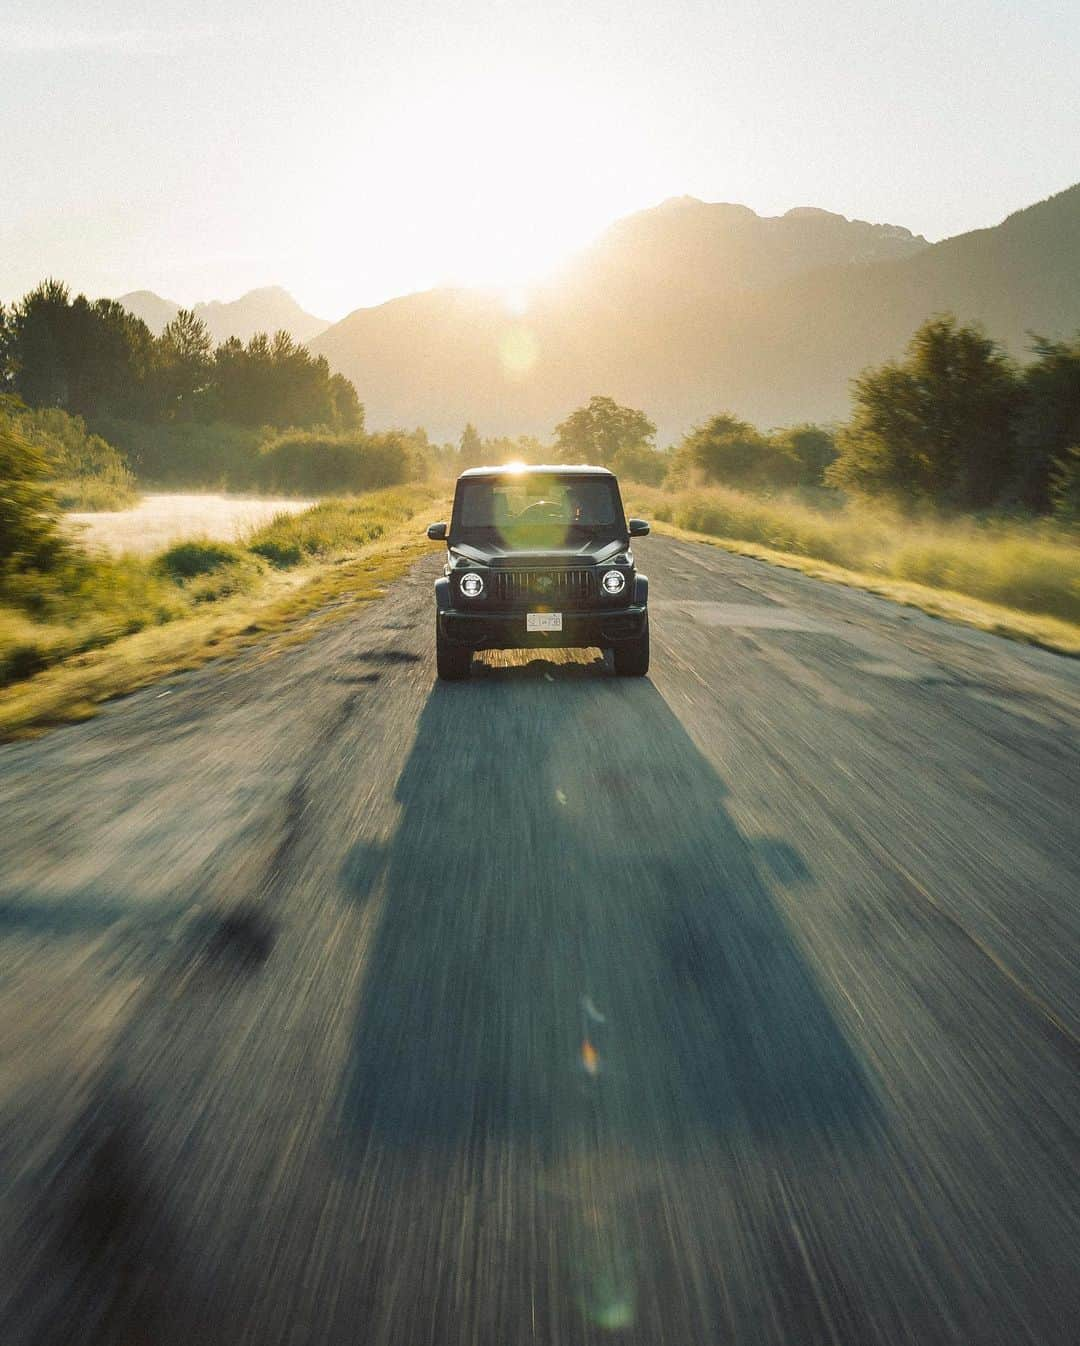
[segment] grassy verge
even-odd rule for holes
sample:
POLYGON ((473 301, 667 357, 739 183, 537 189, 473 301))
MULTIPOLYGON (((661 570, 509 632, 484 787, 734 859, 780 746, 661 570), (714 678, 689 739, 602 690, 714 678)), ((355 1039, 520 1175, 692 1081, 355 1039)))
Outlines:
POLYGON ((861 588, 940 617, 1071 655, 1080 654, 1080 546, 1073 535, 1048 525, 909 518, 882 509, 853 505, 824 511, 791 499, 762 499, 721 487, 676 493, 630 485, 625 492, 634 507, 658 521, 658 531, 676 533, 821 578, 861 588))
POLYGON ((351 500, 326 502, 305 514, 276 520, 240 545, 194 539, 147 561, 125 558, 101 566, 129 572, 116 588, 112 607, 98 594, 99 610, 77 622, 32 620, 22 611, 0 608, 0 662, 9 685, 0 690, 0 740, 24 736, 61 722, 89 717, 102 702, 221 655, 236 653, 270 637, 269 656, 375 597, 430 546, 417 524, 432 509, 436 491, 412 486, 351 500), (253 549, 269 538, 278 540, 298 537, 299 558, 272 562, 253 549), (143 584, 147 605, 141 608, 133 599, 133 574, 143 584))
POLYGON ((140 495, 132 479, 113 479, 106 477, 87 476, 51 482, 51 487, 62 510, 73 512, 92 512, 117 511, 130 508, 138 502, 140 495))

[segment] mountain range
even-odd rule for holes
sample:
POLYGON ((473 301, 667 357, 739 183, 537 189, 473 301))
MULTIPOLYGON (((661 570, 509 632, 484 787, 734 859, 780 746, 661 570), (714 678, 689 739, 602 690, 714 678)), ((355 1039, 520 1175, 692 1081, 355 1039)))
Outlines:
MULTIPOLYGON (((616 222, 550 280, 513 299, 489 289, 438 288, 356 310, 334 325, 313 317, 279 286, 254 290, 234 302, 195 305, 216 341, 284 328, 355 382, 372 428, 424 426, 435 440, 456 439, 469 420, 485 435, 550 434, 556 423, 596 393, 644 410, 658 425, 660 443, 670 442, 714 412, 728 410, 764 426, 843 419, 849 411, 850 382, 863 368, 896 357, 924 318, 945 311, 978 323, 1022 359, 1031 332, 1058 338, 1080 331, 1080 183, 993 226, 932 244, 900 225, 869 223, 807 206, 764 218, 745 206, 679 197, 616 222)), ((179 306, 148 291, 136 291, 119 300, 159 333, 179 306)))
POLYGON ((494 291, 438 288, 354 311, 309 344, 356 384, 372 427, 423 425, 435 439, 456 438, 469 420, 485 435, 528 433, 549 436, 555 423, 596 393, 645 410, 658 425, 660 442, 668 442, 715 411, 730 410, 763 426, 843 418, 849 410, 850 380, 864 367, 899 355, 918 324, 934 312, 953 311, 962 321, 976 320, 1019 356, 1030 332, 1063 337, 1080 329, 1080 189, 1080 184, 1007 217, 1001 224, 931 244, 898 225, 872 224, 808 207, 767 219, 742 206, 677 198, 619 221, 548 283, 531 291, 521 312, 494 291))
MULTIPOLYGON (((194 311, 206 324, 215 345, 234 335, 245 342, 258 332, 288 331, 297 342, 308 343, 331 324, 304 311, 288 292, 276 285, 250 291, 235 301, 227 302, 214 301, 194 304, 194 311)), ((157 336, 174 317, 182 306, 146 289, 119 296, 118 302, 145 322, 157 336)))

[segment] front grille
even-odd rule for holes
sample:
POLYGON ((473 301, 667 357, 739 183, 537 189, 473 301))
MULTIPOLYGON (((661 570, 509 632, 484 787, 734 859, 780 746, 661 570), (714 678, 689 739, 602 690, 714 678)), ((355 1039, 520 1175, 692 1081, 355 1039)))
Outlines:
POLYGON ((586 569, 515 570, 495 570, 490 573, 490 592, 492 604, 508 606, 559 606, 566 608, 585 606, 592 602, 596 592, 594 571, 586 569))

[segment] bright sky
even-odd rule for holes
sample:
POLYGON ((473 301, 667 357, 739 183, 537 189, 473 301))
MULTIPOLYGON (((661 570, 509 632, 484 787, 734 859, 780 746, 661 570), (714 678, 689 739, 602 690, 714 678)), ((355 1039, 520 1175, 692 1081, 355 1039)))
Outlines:
POLYGON ((903 224, 933 239, 989 224, 1080 179, 1080 5, 1074 0, 558 0, 234 0, 185 0, 3 0, 0 15, 0 297, 11 299, 50 273, 95 296, 146 287, 181 302, 232 298, 257 285, 281 283, 309 310, 329 319, 402 292, 444 283, 526 284, 621 215, 678 194, 743 203, 766 215, 809 204, 870 220, 903 224))

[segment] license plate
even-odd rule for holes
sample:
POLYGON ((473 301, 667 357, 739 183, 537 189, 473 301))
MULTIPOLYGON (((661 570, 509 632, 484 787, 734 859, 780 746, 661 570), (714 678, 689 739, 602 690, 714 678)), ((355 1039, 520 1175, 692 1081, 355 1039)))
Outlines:
POLYGON ((526 614, 526 632, 536 632, 551 631, 560 632, 563 628, 562 613, 540 612, 531 612, 526 614))

